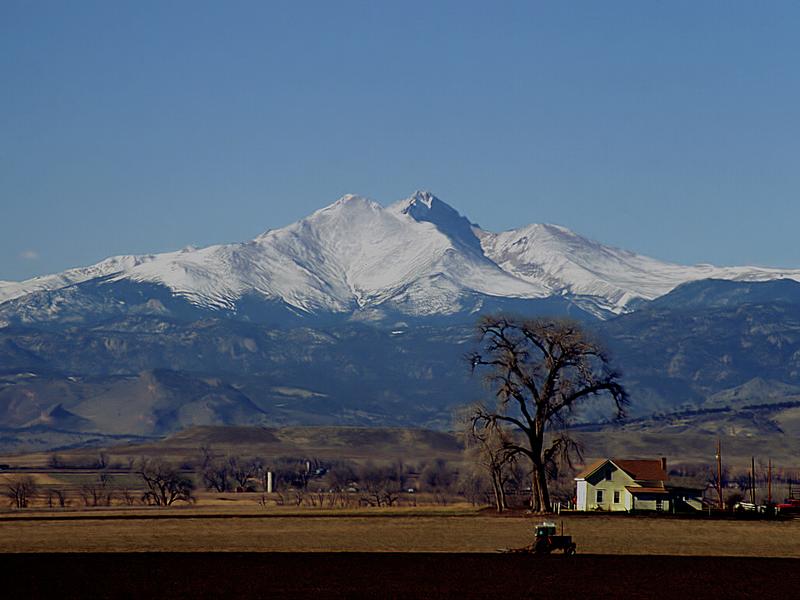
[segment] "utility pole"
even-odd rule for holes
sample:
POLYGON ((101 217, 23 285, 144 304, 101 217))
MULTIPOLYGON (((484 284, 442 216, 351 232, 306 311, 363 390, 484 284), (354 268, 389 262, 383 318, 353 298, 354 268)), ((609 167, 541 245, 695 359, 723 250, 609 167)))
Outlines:
POLYGON ((755 495, 755 467, 754 456, 751 456, 751 460, 750 483, 750 501, 754 506, 756 502, 755 495))
POLYGON ((717 443, 716 453, 717 469, 717 490, 719 498, 719 509, 724 511, 724 505, 722 487, 722 477, 721 454, 721 445, 720 438, 718 438, 717 443))
POLYGON ((768 506, 772 506, 772 466, 771 459, 769 459, 768 466, 768 506))

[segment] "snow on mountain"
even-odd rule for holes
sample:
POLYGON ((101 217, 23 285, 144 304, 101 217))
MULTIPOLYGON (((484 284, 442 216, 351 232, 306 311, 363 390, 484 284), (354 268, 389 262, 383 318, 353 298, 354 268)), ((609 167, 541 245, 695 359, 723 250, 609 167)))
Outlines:
POLYGON ((12 299, 35 291, 53 290, 100 277, 113 281, 125 280, 161 284, 198 306, 234 310, 237 301, 246 295, 255 295, 271 300, 279 300, 304 312, 344 312, 387 304, 410 314, 449 314, 466 308, 462 301, 473 294, 519 298, 542 298, 549 295, 548 290, 538 284, 524 281, 505 272, 484 256, 468 226, 462 226, 458 234, 471 234, 475 242, 465 243, 455 235, 451 238, 434 224, 411 216, 422 199, 415 197, 406 202, 406 210, 388 209, 363 197, 349 195, 287 227, 269 231, 249 242, 214 246, 140 257, 125 256, 108 259, 92 267, 34 279, 0 288, 0 301, 12 299))
POLYGON ((669 292, 680 284, 701 279, 721 279, 741 281, 766 281, 786 278, 800 281, 800 270, 785 270, 754 267, 716 267, 712 265, 685 266, 661 261, 624 250, 603 245, 583 237, 563 227, 552 225, 533 224, 522 228, 495 234, 475 228, 476 235, 480 238, 485 254, 506 271, 526 281, 546 286, 555 294, 575 296, 579 305, 592 304, 616 314, 623 312, 636 300, 652 300, 669 292))
POLYGON ((465 217, 461 215, 453 208, 430 193, 423 191, 417 191, 409 198, 395 203, 387 207, 390 211, 406 215, 418 222, 428 222, 433 224, 441 231, 446 233, 450 239, 474 251, 483 254, 480 241, 473 230, 474 225, 465 217))
POLYGON ((92 266, 18 282, 0 282, 0 303, 39 291, 58 290, 91 280, 136 282, 160 284, 199 307, 236 311, 237 302, 246 296, 278 301, 304 313, 345 313, 385 306, 412 315, 450 314, 479 307, 481 297, 532 299, 562 296, 601 317, 627 311, 633 301, 655 299, 687 281, 710 278, 757 281, 785 278, 800 280, 800 270, 793 271, 747 267, 679 266, 596 243, 557 225, 533 225, 497 234, 484 231, 430 193, 417 192, 409 198, 385 207, 363 197, 349 195, 287 227, 266 232, 251 241, 153 255, 112 257, 92 266))
POLYGON ((34 292, 60 289, 75 284, 90 280, 128 271, 139 265, 156 259, 158 255, 142 255, 140 256, 119 256, 106 259, 92 266, 72 269, 56 274, 35 277, 22 282, 0 281, 0 303, 20 297, 34 292))
MULTIPOLYGON (((535 284, 524 282, 504 272, 482 254, 479 247, 465 248, 431 223, 416 220, 404 212, 384 208, 375 202, 349 194, 333 204, 286 228, 268 232, 256 240, 264 255, 278 256, 319 277, 341 308, 376 306, 388 301, 404 306, 415 315, 456 311, 461 293, 470 292, 489 295, 533 298, 546 296, 548 291, 535 284)), ((287 297, 287 287, 272 291, 294 306, 307 309, 302 297, 307 287, 292 288, 292 297, 287 297)))

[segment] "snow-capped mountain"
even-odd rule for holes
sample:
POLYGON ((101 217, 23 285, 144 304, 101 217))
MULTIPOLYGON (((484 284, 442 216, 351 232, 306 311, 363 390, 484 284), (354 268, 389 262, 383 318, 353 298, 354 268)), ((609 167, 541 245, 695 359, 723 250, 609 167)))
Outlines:
POLYGON ((300 314, 359 313, 385 309, 416 316, 474 312, 491 299, 526 301, 554 298, 577 305, 599 317, 627 311, 635 301, 656 299, 684 282, 709 278, 757 281, 785 278, 800 280, 800 270, 794 271, 748 267, 719 268, 708 265, 687 267, 660 261, 594 242, 556 225, 531 225, 512 231, 492 234, 472 224, 454 209, 428 192, 417 192, 409 198, 386 207, 351 194, 289 226, 267 232, 250 241, 153 255, 112 257, 92 266, 20 282, 0 282, 0 304, 36 296, 54 316, 65 297, 47 293, 73 289, 76 285, 94 281, 101 285, 123 282, 158 285, 196 307, 235 312, 245 297, 277 302, 300 314))
POLYGON ((753 282, 780 279, 792 279, 800 281, 800 270, 786 270, 755 267, 718 267, 708 264, 688 266, 665 262, 624 250, 604 245, 583 237, 561 226, 541 224, 535 224, 497 234, 474 228, 486 255, 503 269, 521 279, 547 287, 553 293, 571 296, 580 304, 618 314, 627 311, 637 300, 652 300, 666 294, 683 283, 706 279, 716 279, 753 282))

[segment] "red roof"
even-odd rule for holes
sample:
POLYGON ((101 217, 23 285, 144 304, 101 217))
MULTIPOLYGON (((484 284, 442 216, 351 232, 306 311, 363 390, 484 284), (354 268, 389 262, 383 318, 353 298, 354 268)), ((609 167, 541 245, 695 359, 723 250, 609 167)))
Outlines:
POLYGON ((586 467, 583 471, 576 475, 576 478, 586 478, 607 462, 610 459, 600 459, 595 461, 586 467))
POLYGON ((653 460, 621 460, 613 459, 613 463, 617 465, 631 476, 634 480, 657 481, 664 481, 668 479, 667 471, 663 468, 661 459, 653 460))
POLYGON ((575 477, 584 479, 589 476, 610 460, 615 465, 624 471, 633 479, 639 481, 666 481, 668 476, 661 459, 647 460, 601 459, 592 463, 575 477))

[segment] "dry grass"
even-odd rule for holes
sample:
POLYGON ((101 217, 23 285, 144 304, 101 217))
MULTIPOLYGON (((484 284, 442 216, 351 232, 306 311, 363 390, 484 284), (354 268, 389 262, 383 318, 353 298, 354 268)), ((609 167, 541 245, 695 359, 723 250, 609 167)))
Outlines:
MULTIPOLYGON (((276 509, 226 512, 220 508, 124 511, 115 514, 138 515, 137 519, 95 518, 114 514, 108 511, 81 513, 87 517, 69 521, 39 521, 17 518, 0 522, 0 552, 243 551, 263 551, 466 552, 493 552, 501 548, 519 547, 529 543, 534 518, 521 516, 497 517, 460 508, 402 509, 338 511, 276 509)), ((776 522, 721 521, 588 515, 563 517, 565 532, 574 536, 580 553, 800 557, 800 521, 776 522)))

